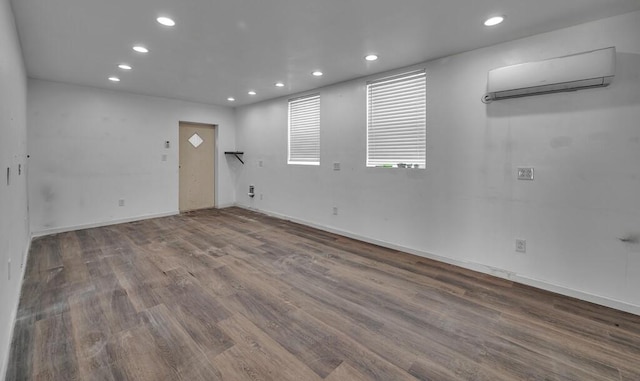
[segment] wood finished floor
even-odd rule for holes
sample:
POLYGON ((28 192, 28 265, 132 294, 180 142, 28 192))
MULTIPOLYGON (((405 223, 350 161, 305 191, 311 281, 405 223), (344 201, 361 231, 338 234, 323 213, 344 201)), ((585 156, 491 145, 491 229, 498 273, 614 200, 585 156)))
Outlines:
POLYGON ((14 333, 7 380, 248 380, 307 381, 414 380, 640 380, 640 317, 635 316, 384 248, 378 247, 241 209, 229 208, 60 234, 33 240, 14 333))

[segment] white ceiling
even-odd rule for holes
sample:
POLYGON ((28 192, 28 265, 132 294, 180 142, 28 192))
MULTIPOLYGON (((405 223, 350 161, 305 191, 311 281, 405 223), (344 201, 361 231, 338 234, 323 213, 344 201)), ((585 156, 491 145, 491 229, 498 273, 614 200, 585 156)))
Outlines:
POLYGON ((296 0, 12 0, 13 7, 29 76, 36 78, 213 104, 238 106, 368 75, 498 43, 640 9, 639 0, 296 0), (485 18, 496 13, 508 16, 502 25, 490 29, 481 25, 485 18), (161 26, 155 20, 160 14, 175 18, 177 25, 171 28, 161 26), (130 48, 136 43, 143 43, 151 52, 143 56, 130 48), (363 56, 374 52, 381 57, 377 62, 365 62, 363 56), (116 67, 120 63, 132 64, 133 71, 123 72, 116 67), (106 78, 116 74, 123 80, 113 84, 106 78), (326 74, 319 78, 311 75, 313 70, 321 70, 326 74), (275 81, 284 81, 285 88, 274 87, 275 81), (226 100, 230 95, 237 99, 232 105, 226 100), (259 95, 249 96, 248 90, 255 90, 259 95))

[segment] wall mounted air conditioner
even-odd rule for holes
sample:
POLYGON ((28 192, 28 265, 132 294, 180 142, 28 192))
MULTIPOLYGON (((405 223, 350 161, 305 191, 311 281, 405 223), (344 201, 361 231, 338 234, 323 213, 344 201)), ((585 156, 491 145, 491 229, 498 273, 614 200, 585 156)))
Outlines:
POLYGON ((488 92, 483 98, 483 102, 487 103, 494 100, 513 98, 557 92, 572 91, 589 88, 609 86, 614 76, 615 66, 615 46, 588 52, 540 61, 520 64, 494 69, 488 72, 488 92))

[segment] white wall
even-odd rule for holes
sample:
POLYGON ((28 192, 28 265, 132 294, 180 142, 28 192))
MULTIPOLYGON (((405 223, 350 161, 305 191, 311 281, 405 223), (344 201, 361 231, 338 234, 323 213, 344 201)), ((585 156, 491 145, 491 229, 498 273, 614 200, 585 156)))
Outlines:
POLYGON ((237 148, 244 150, 248 165, 238 168, 238 204, 420 254, 638 313, 640 309, 640 244, 620 242, 619 238, 640 236, 640 21, 640 11, 433 61, 417 67, 426 67, 428 78, 427 170, 366 168, 365 80, 361 79, 320 89, 321 99, 321 166, 287 166, 287 98, 282 98, 237 109, 237 148), (617 46, 617 75, 609 88, 523 98, 485 105, 479 101, 486 90, 486 77, 489 69, 511 64, 566 55, 609 46, 617 46), (517 166, 534 166, 536 178, 533 182, 516 181, 517 166), (514 239, 527 239, 527 254, 514 253, 514 239), (248 184, 256 184, 256 199, 247 197, 248 184), (333 172, 332 162, 341 162, 342 171, 333 172), (339 207, 339 215, 332 216, 332 206, 339 207))
POLYGON ((23 266, 30 240, 28 228, 26 170, 26 102, 27 95, 26 74, 11 8, 8 0, 0 0, 0 342, 0 378, 4 377, 7 365, 12 329, 17 310, 23 271, 23 266), (9 186, 6 182, 6 173, 8 167, 11 171, 9 186), (22 173, 18 174, 19 165, 22 173), (11 260, 10 270, 7 268, 11 260))
POLYGON ((235 203, 235 180, 232 168, 236 163, 224 156, 224 150, 235 150, 235 118, 233 109, 72 85, 30 79, 28 85, 28 150, 30 154, 29 189, 31 230, 35 235, 83 227, 177 213, 178 209, 178 130, 179 120, 217 125, 216 192, 216 206, 227 206, 235 203), (125 206, 119 207, 119 199, 125 199, 125 206), (170 149, 165 149, 164 142, 170 140, 170 149), (167 155, 167 161, 162 161, 162 155, 167 155))

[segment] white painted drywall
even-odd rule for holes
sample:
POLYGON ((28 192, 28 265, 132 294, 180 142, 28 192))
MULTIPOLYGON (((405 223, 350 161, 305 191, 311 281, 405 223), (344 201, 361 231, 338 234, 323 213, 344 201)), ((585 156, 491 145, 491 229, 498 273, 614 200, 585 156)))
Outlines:
POLYGON ((8 0, 0 0, 0 180, 0 378, 3 378, 6 372, 12 329, 17 310, 24 264, 30 240, 27 207, 26 144, 26 119, 27 85, 26 74, 11 7, 8 0), (6 168, 10 168, 10 184, 6 184, 6 168), (8 265, 11 260, 10 279, 8 265))
POLYGON ((29 190, 31 230, 36 235, 58 231, 176 213, 178 212, 178 130, 179 120, 217 125, 216 188, 216 206, 232 205, 235 201, 234 167, 237 159, 225 157, 224 150, 235 150, 235 116, 232 108, 214 106, 31 79, 28 83, 28 150, 30 154, 29 190), (166 140, 170 141, 170 149, 165 148, 166 140), (118 206, 121 199, 125 200, 125 206, 118 206), (167 161, 162 161, 163 155, 167 155, 167 161))
POLYGON ((426 67, 428 78, 427 170, 366 168, 365 78, 316 90, 321 96, 321 163, 320 167, 287 165, 287 98, 282 98, 237 109, 237 147, 245 151, 246 166, 238 168, 238 204, 428 256, 432 255, 454 263, 640 313, 640 244, 620 242, 619 238, 640 236, 640 11, 433 61, 412 68, 426 67), (610 46, 617 47, 617 74, 611 87, 502 101, 487 106, 479 101, 486 90, 487 71, 501 66, 566 55, 610 46), (516 181, 516 167, 534 166, 536 178, 534 182, 516 181), (514 250, 515 238, 527 239, 527 254, 519 254, 514 250), (251 200, 247 195, 248 185, 255 184, 257 196, 251 200), (333 162, 341 162, 342 171, 332 171, 333 162), (338 216, 331 215, 333 206, 338 207, 338 216))

